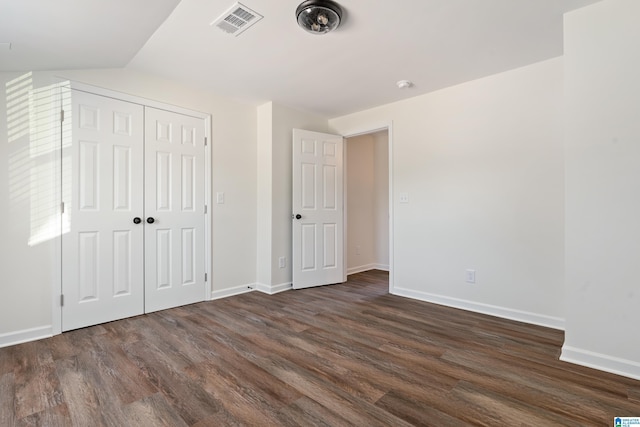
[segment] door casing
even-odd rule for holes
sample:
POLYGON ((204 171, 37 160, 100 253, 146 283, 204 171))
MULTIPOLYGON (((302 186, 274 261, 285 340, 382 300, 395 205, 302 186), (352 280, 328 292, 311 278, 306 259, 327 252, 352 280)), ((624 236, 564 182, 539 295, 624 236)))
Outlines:
MULTIPOLYGON (((388 133, 388 168, 389 174, 388 178, 389 182, 389 280, 389 293, 393 294, 395 280, 394 279, 394 233, 394 213, 393 170, 393 120, 388 122, 376 123, 339 132, 345 140, 344 147, 344 157, 346 160, 346 151, 349 138, 370 134, 386 130, 388 133)), ((344 204, 344 236, 343 243, 344 265, 347 266, 347 240, 346 236, 348 235, 347 220, 348 216, 346 198, 344 204)), ((343 182, 345 199, 347 196, 347 179, 348 175, 347 168, 347 163, 345 160, 344 165, 344 174, 345 178, 343 182)), ((344 269, 344 281, 347 282, 347 268, 344 269)))

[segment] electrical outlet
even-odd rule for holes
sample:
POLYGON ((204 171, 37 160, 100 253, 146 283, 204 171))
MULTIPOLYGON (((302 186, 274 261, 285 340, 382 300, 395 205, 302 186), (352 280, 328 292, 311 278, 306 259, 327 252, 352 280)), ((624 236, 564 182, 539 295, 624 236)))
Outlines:
POLYGON ((356 255, 360 255, 361 253, 361 248, 360 246, 356 246, 355 251, 356 249, 356 255))
POLYGON ((409 203, 409 194, 404 192, 399 194, 399 199, 400 203, 409 203))
POLYGON ((466 282, 470 284, 475 284, 476 282, 476 271, 471 269, 467 269, 466 272, 466 282))
POLYGON ((279 268, 285 268, 286 266, 286 257, 280 257, 279 260, 279 268))

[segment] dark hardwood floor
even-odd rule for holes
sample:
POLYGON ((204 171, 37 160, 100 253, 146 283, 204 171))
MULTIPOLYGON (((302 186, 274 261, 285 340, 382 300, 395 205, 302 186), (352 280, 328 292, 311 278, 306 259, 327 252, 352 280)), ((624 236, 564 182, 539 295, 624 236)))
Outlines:
POLYGON ((287 426, 398 426, 417 425, 440 426, 480 425, 489 426, 612 426, 614 416, 640 416, 640 382, 558 361, 563 338, 562 332, 388 295, 387 273, 372 271, 351 276, 347 284, 294 291, 268 296, 257 292, 169 310, 65 333, 48 339, 0 349, 0 426, 187 426, 266 425, 287 426))

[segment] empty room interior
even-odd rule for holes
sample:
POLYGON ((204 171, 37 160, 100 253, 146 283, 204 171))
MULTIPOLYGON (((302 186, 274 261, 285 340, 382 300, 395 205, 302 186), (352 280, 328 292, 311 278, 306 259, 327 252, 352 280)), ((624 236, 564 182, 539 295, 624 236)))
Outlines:
POLYGON ((361 0, 117 0, 0 0, 0 255, 0 426, 47 425, 215 426, 224 425, 439 426, 458 425, 640 425, 640 150, 640 2, 633 0, 402 0, 390 3, 361 0))

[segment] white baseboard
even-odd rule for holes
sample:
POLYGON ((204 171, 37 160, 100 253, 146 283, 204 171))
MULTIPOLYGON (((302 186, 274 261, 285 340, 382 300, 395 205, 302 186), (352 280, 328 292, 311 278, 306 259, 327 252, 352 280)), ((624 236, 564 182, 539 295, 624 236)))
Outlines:
POLYGON ((292 289, 292 283, 284 283, 276 285, 268 285, 260 283, 255 283, 255 290, 271 295, 282 292, 287 291, 292 289))
POLYGON ((508 319, 551 328, 560 330, 564 330, 565 325, 565 321, 561 318, 544 315, 492 305, 427 293, 401 288, 395 286, 391 291, 392 294, 446 306, 508 319))
POLYGON ((53 336, 51 324, 50 326, 45 326, 18 331, 2 334, 0 334, 0 348, 45 338, 53 336))
POLYGON ((253 291, 257 284, 249 284, 247 285, 243 285, 216 291, 212 292, 211 300, 214 300, 242 294, 253 291))
POLYGON ((371 263, 373 264, 369 264, 360 266, 352 267, 347 269, 347 275, 350 275, 371 270, 376 270, 389 271, 389 265, 371 263))
POLYGON ((593 352, 586 350, 564 345, 561 352, 560 360, 571 363, 619 375, 631 378, 636 380, 640 380, 640 363, 603 354, 593 352))

